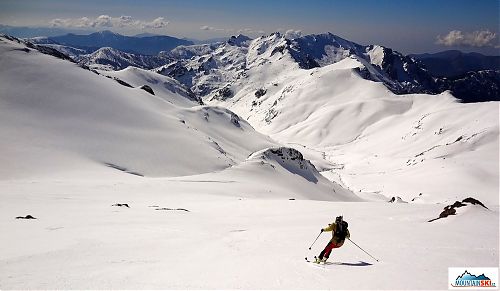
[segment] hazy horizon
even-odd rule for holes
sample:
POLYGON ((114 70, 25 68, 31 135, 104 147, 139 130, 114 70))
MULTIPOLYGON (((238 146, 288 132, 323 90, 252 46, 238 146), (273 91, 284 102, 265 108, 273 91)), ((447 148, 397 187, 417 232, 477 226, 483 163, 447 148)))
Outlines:
POLYGON ((108 30, 125 35, 134 35, 142 33, 151 33, 198 40, 227 37, 241 33, 253 37, 269 34, 278 31, 284 33, 288 31, 297 34, 316 34, 328 32, 361 44, 377 44, 392 48, 405 54, 443 51, 453 49, 457 49, 466 52, 477 52, 489 55, 498 55, 499 48, 498 35, 498 2, 489 0, 478 2, 448 0, 437 3, 429 0, 400 2, 386 1, 369 2, 361 4, 319 0, 304 3, 299 1, 255 1, 244 3, 223 0, 207 3, 199 0, 158 2, 151 0, 138 2, 132 1, 75 1, 67 2, 58 0, 30 1, 17 1, 7 0, 0 3, 0 24, 19 27, 37 27, 54 28, 85 33, 108 30))

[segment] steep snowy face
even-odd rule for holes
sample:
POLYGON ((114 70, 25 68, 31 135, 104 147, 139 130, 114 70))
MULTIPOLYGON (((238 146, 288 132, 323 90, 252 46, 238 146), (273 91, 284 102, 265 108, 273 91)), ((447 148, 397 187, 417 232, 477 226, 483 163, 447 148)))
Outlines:
POLYGON ((284 36, 279 33, 274 33, 268 36, 263 36, 256 39, 250 43, 247 56, 246 58, 247 62, 248 68, 252 68, 257 67, 269 62, 276 61, 280 54, 283 54, 285 49, 289 46, 289 42, 284 36))
POLYGON ((172 61, 172 59, 164 56, 157 56, 141 55, 123 52, 109 47, 103 47, 90 54, 78 56, 76 59, 79 63, 87 66, 93 69, 108 70, 121 70, 131 66, 148 69, 156 68, 172 61))
POLYGON ((330 33, 326 33, 324 34, 303 36, 292 40, 290 46, 289 50, 296 61, 300 64, 302 68, 308 69, 320 66, 324 66, 335 63, 344 59, 349 56, 361 54, 363 51, 363 47, 357 44, 344 39, 330 33))
POLYGON ((421 63, 410 57, 402 55, 402 54, 386 47, 369 45, 365 49, 365 58, 377 69, 382 73, 382 80, 378 79, 372 75, 370 77, 377 81, 382 81, 392 91, 398 94, 405 93, 436 93, 440 92, 435 79, 430 74, 421 63))
POLYGON ((170 53, 174 56, 182 57, 182 59, 154 70, 161 74, 172 77, 189 87, 195 93, 201 96, 206 96, 210 94, 215 94, 224 98, 230 97, 233 93, 226 87, 230 84, 243 77, 246 66, 246 56, 248 49, 248 38, 241 36, 232 38, 226 42, 222 43, 184 47, 178 47, 170 53))
POLYGON ((435 83, 431 76, 420 63, 409 57, 404 56, 398 52, 388 48, 376 45, 363 46, 329 33, 304 36, 291 40, 289 49, 290 53, 301 66, 303 68, 307 69, 326 66, 340 61, 346 58, 354 58, 359 60, 363 65, 361 74, 364 78, 384 83, 391 91, 399 94, 404 93, 419 92, 435 93, 437 88, 435 83))

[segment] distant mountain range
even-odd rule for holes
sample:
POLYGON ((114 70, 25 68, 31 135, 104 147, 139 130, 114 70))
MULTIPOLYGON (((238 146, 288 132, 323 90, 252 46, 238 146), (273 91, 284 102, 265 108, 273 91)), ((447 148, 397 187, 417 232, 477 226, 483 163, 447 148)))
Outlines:
POLYGON ((435 76, 444 77, 456 77, 471 72, 485 70, 500 70, 500 56, 487 56, 477 53, 466 53, 456 50, 449 50, 431 54, 427 53, 423 54, 414 54, 409 56, 415 58, 424 64, 429 71, 435 76))
POLYGON ((86 35, 68 34, 60 36, 31 38, 29 41, 39 45, 46 46, 68 55, 75 61, 92 68, 117 70, 132 66, 148 69, 158 68, 158 72, 177 79, 202 97, 224 91, 225 87, 244 75, 246 70, 258 64, 252 61, 256 55, 270 54, 259 61, 266 62, 274 55, 289 56, 301 69, 309 70, 326 66, 339 62, 347 58, 355 59, 363 65, 355 68, 363 78, 382 83, 395 94, 422 93, 436 94, 448 90, 464 102, 500 101, 500 73, 498 56, 486 56, 476 53, 463 53, 459 51, 447 51, 435 54, 405 55, 386 47, 375 45, 363 46, 330 33, 308 35, 290 39, 280 33, 276 33, 253 40, 243 35, 234 36, 226 40, 216 38, 213 43, 195 44, 190 40, 147 34, 132 36, 125 36, 109 31, 102 31, 86 35), (256 53, 248 53, 251 46, 256 53))
POLYGON ((150 36, 138 37, 126 36, 111 32, 112 31, 102 31, 86 35, 68 34, 60 36, 48 37, 46 41, 50 43, 58 44, 86 50, 87 51, 92 52, 104 47, 111 47, 126 52, 147 55, 155 55, 162 51, 168 51, 180 45, 192 45, 193 42, 169 36, 150 36))
POLYGON ((49 27, 25 27, 4 25, 0 24, 0 33, 6 34, 12 36, 20 38, 26 38, 39 37, 43 36, 46 37, 63 35, 68 33, 89 34, 93 32, 91 31, 84 30, 78 29, 72 29, 49 27))

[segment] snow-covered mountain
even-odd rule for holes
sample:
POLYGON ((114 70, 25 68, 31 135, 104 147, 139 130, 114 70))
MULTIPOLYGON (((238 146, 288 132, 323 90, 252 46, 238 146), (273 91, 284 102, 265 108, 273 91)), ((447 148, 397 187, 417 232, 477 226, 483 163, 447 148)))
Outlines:
MULTIPOLYGON (((397 93, 418 92, 433 92, 435 85, 431 76, 413 59, 402 55, 390 49, 379 46, 362 46, 329 33, 317 35, 309 35, 292 39, 288 39, 280 33, 276 33, 261 37, 251 42, 249 38, 241 35, 230 39, 226 42, 206 45, 186 46, 178 47, 172 51, 172 56, 183 59, 176 64, 172 64, 158 71, 164 74, 171 74, 185 79, 186 84, 191 83, 198 87, 205 88, 208 81, 203 75, 216 75, 220 83, 229 83, 235 81, 241 72, 239 70, 245 70, 268 61, 275 55, 291 58, 303 69, 309 69, 326 66, 348 58, 356 59, 362 63, 360 75, 368 79, 383 82, 388 88, 397 93), (183 71, 189 71, 188 76, 180 76, 183 71)), ((198 90, 202 96, 211 92, 210 88, 206 90, 198 90)))
POLYGON ((190 88, 194 92, 203 97, 211 94, 219 96, 224 94, 225 86, 243 76, 247 66, 247 61, 246 57, 250 40, 247 36, 240 35, 222 43, 209 44, 190 46, 181 46, 171 51, 171 55, 181 59, 154 70, 161 74, 173 77, 190 88))
POLYGON ((152 69, 163 65, 172 61, 172 59, 168 57, 160 56, 142 55, 123 52, 109 47, 103 47, 90 54, 80 55, 76 58, 77 62, 91 68, 105 70, 119 70, 124 69, 130 66, 147 69, 152 69))
MULTIPOLYGON (((206 102, 230 108, 251 123, 255 128, 279 141, 295 146, 316 162, 327 176, 351 189, 385 194, 400 193, 405 200, 448 201, 460 193, 473 192, 481 199, 496 200, 498 168, 487 162, 476 163, 486 157, 494 163, 498 156, 498 104, 491 103, 464 105, 447 91, 437 95, 416 94, 400 95, 401 91, 425 91, 429 82, 433 86, 439 85, 417 61, 381 46, 361 46, 330 34, 307 36, 291 40, 278 33, 252 40, 239 35, 224 43, 176 48, 172 53, 183 59, 159 68, 155 71, 175 78, 203 97, 206 102), (433 172, 432 182, 418 183, 415 178, 433 172), (471 168, 484 174, 480 176, 471 175, 471 168), (399 183, 392 182, 397 175, 399 183)), ((470 89, 475 83, 463 81, 470 89)))
MULTIPOLYGON (((302 36, 290 39, 278 32, 261 38, 264 45, 257 50, 266 50, 269 45, 273 47, 272 55, 276 53, 287 54, 303 69, 310 69, 325 66, 347 58, 355 58, 363 64, 358 70, 359 75, 366 79, 381 82, 395 94, 424 93, 436 94, 449 90, 458 98, 465 102, 500 101, 500 81, 496 77, 500 72, 495 66, 496 59, 489 65, 484 64, 486 57, 480 58, 473 54, 459 54, 457 57, 455 52, 432 55, 427 54, 406 56, 389 48, 377 45, 363 46, 329 33, 302 36), (493 68, 488 72, 479 73, 477 69, 466 75, 455 74, 451 77, 442 77, 436 62, 442 67, 459 70, 463 67, 472 68, 493 68), (472 85, 466 85, 470 79, 472 85), (429 65, 432 70, 426 70, 429 65)), ((247 63, 241 63, 241 59, 246 55, 250 39, 242 35, 232 37, 225 41, 194 45, 180 45, 170 51, 163 50, 153 55, 144 55, 119 51, 118 47, 127 50, 121 42, 109 43, 114 49, 102 48, 88 56, 83 54, 96 49, 76 44, 84 49, 59 44, 54 38, 41 37, 31 38, 28 41, 55 49, 77 60, 81 57, 81 62, 88 67, 114 69, 123 69, 130 65, 146 69, 158 67, 157 71, 178 78, 198 94, 205 95, 217 90, 217 94, 228 95, 229 91, 225 84, 233 82, 241 74, 233 64, 238 64, 238 68, 246 68, 247 63), (224 51, 231 51, 231 55, 225 55, 224 51), (209 64, 213 59, 215 63, 209 64)), ((105 31, 97 34, 101 37, 110 36, 116 38, 120 35, 105 31)))
MULTIPOLYGON (((477 164, 467 158, 471 153, 479 159, 484 156, 495 157, 496 140, 490 139, 498 134, 498 126, 495 122, 496 110, 491 104, 462 105, 447 92, 437 95, 397 95, 390 91, 413 90, 428 81, 444 90, 451 85, 455 91, 498 92, 498 87, 488 88, 488 84, 496 83, 496 73, 476 73, 464 79, 435 81, 414 60, 381 46, 361 46, 331 34, 308 36, 290 40, 278 33, 252 40, 242 35, 232 37, 226 42, 178 47, 170 52, 159 54, 175 60, 150 72, 135 68, 103 74, 139 87, 147 83, 153 92, 173 92, 199 103, 205 102, 232 109, 259 130, 284 143, 291 144, 308 155, 330 179, 356 190, 380 193, 389 196, 404 191, 409 193, 398 195, 407 200, 421 199, 424 194, 432 201, 448 201, 457 191, 466 192, 475 190, 482 179, 469 183, 475 178, 464 179, 450 187, 448 178, 424 185, 407 182, 403 187, 390 182, 396 172, 404 180, 410 180, 419 172, 439 172, 441 168, 455 177, 467 176, 472 167, 479 167, 489 178, 477 198, 489 200, 497 189, 496 182, 497 169, 487 164, 477 164), (356 164, 357 157, 350 157, 349 163, 353 171, 347 171, 345 157, 337 158, 337 152, 346 152, 348 157, 357 151, 361 144, 363 157, 368 147, 372 153, 370 171, 364 163, 356 164), (430 119, 433 115, 433 126, 421 130, 423 122, 430 119), (399 128, 392 126, 379 128, 381 124, 399 123, 399 128), (155 72, 168 76, 160 82, 155 72), (481 140, 487 142, 477 149, 475 144, 481 140), (491 80, 487 85, 480 81, 489 76, 491 80), (377 144, 373 144, 370 131, 376 136, 377 144), (375 173, 364 176, 360 172, 375 173), (476 74, 486 75, 475 79, 476 74), (455 115, 465 117, 458 120, 455 115), (320 157, 315 151, 323 152, 320 157), (426 78, 414 78, 421 75, 426 78)), ((109 50, 112 55, 103 57, 108 60, 123 55, 115 50, 109 50)), ((125 54, 137 65, 141 65, 133 56, 125 54)))
MULTIPOLYGON (((229 93, 227 86, 242 78, 245 71, 257 65, 261 65, 272 60, 282 58, 290 58, 301 68, 306 70, 330 65, 348 58, 356 60, 361 64, 357 69, 360 76, 366 79, 383 83, 388 89, 397 94, 418 93, 440 93, 447 90, 456 90, 456 85, 446 79, 439 78, 430 73, 423 64, 414 58, 385 47, 377 45, 371 45, 363 46, 329 33, 314 35, 308 35, 290 39, 279 33, 274 33, 251 41, 244 36, 233 37, 226 42, 203 45, 187 46, 179 46, 171 52, 172 56, 181 60, 156 70, 159 72, 177 78, 203 96, 212 95, 221 95, 226 97, 229 93)), ((475 77, 481 77, 480 82, 487 85, 485 98, 474 98, 477 101, 499 100, 500 94, 496 87, 499 81, 480 75, 475 77)), ((457 97, 466 101, 473 100, 467 96, 475 94, 475 88, 462 88, 454 92, 457 97)))
MULTIPOLYGON (((5 138, 0 143, 3 153, 2 164, 11 166, 0 168, 0 179, 7 179, 49 175, 74 175, 100 173, 107 175, 119 172, 150 177, 182 176, 222 171, 245 162, 252 153, 279 145, 275 141, 257 132, 244 120, 234 113, 221 107, 201 105, 201 100, 177 81, 150 71, 131 67, 121 71, 96 73, 84 69, 73 63, 42 54, 13 39, 2 38, 0 51, 2 68, 0 76, 2 101, 0 131, 5 138), (73 169, 72 164, 80 165, 73 169), (31 160, 38 156, 35 163, 31 160)), ((306 181, 301 189, 313 190, 318 199, 338 199, 333 189, 337 184, 322 178, 323 189, 317 189, 317 183, 306 181)), ((278 163, 274 173, 274 179, 294 170, 278 163)), ((319 176, 315 169, 311 166, 303 175, 319 176)), ((356 197, 351 191, 343 190, 342 197, 356 197)), ((288 193, 297 192, 290 186, 288 193)), ((253 168, 244 171, 250 174, 253 168)))
MULTIPOLYGON (((133 67, 119 72, 100 73, 131 87, 140 88, 159 98, 178 104, 177 100, 187 100, 201 104, 206 103, 231 109, 259 131, 304 152, 329 179, 354 190, 377 193, 390 197, 393 193, 408 192, 397 196, 407 200, 425 197, 431 201, 443 202, 454 198, 457 192, 471 192, 481 188, 476 198, 488 200, 497 190, 497 170, 486 163, 476 163, 471 158, 496 157, 498 126, 496 122, 497 109, 489 103, 466 106, 461 104, 448 92, 437 95, 414 94, 410 95, 397 95, 394 88, 415 88, 427 79, 412 78, 426 72, 415 61, 382 46, 362 46, 330 34, 304 36, 291 40, 278 33, 253 40, 241 34, 221 43, 178 47, 170 52, 162 54, 176 60, 149 72, 133 67), (469 177, 449 186, 449 178, 422 185, 408 182, 404 186, 389 182, 397 173, 402 181, 408 181, 425 172, 439 173, 442 169, 453 177, 469 177), (469 174, 471 168, 480 168, 484 176, 474 177, 469 174), (432 120, 432 126, 422 126, 426 120, 432 120), (182 98, 162 97, 174 93, 182 98), (369 168, 363 163, 367 160, 371 160, 369 168), (163 78, 154 72, 168 76, 163 78)), ((112 49, 103 49, 103 58, 108 62, 116 59, 116 66, 127 67, 118 56, 135 64, 143 66, 139 59, 112 49)), ((485 88, 480 78, 477 82, 457 81, 456 90, 464 86, 485 88)))

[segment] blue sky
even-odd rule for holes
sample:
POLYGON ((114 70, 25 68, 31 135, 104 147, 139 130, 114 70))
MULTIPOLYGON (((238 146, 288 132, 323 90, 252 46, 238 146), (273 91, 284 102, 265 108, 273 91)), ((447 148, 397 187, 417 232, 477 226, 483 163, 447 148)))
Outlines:
POLYGON ((92 0, 88 1, 0 0, 0 23, 17 26, 58 26, 64 28, 84 28, 88 30, 100 30, 107 29, 126 34, 149 32, 192 38, 205 39, 235 34, 239 32, 255 37, 261 34, 268 34, 276 31, 299 30, 304 34, 324 32, 328 31, 361 44, 381 44, 406 53, 430 52, 448 49, 457 49, 494 54, 498 51, 499 27, 499 0, 453 0, 357 1, 314 0, 304 1, 285 0, 217 1, 186 0, 158 1, 149 0, 101 1, 92 0), (129 16, 126 25, 119 21, 120 16, 129 16), (101 15, 109 16, 105 21, 95 21, 101 15))

